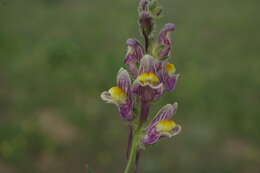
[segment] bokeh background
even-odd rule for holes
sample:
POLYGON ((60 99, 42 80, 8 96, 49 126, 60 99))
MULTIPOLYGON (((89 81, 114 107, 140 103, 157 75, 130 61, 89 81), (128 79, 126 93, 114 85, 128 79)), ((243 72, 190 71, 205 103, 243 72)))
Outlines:
MULTIPOLYGON (((125 152, 127 128, 118 115, 115 107, 101 101, 99 93, 115 84, 115 75, 122 65, 126 49, 125 40, 130 37, 140 38, 137 25, 137 0, 114 0, 110 1, 96 0, 0 0, 0 173, 86 173, 86 163, 97 173, 113 173, 122 172, 125 166, 125 152)), ((231 0, 210 1, 206 0, 163 0, 164 16, 157 25, 157 30, 167 22, 175 22, 177 29, 173 36, 174 48, 172 60, 181 76, 175 92, 164 96, 153 108, 152 112, 156 112, 159 108, 167 103, 179 101, 179 109, 174 119, 184 127, 182 133, 171 140, 164 140, 144 151, 140 164, 140 172, 145 173, 260 173, 260 91, 259 33, 259 1, 231 0)))

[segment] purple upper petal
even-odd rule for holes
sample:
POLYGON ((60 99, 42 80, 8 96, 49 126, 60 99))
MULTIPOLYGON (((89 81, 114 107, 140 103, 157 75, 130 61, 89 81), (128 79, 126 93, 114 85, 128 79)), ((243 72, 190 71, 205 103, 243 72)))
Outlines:
POLYGON ((160 46, 162 46, 164 47, 160 50, 159 55, 159 56, 163 58, 164 57, 168 57, 170 54, 172 44, 171 39, 169 36, 169 33, 175 30, 175 26, 176 25, 168 23, 170 24, 166 24, 161 31, 159 35, 159 41, 158 41, 160 46))
POLYGON ((129 49, 125 57, 124 63, 127 64, 132 63, 139 62, 142 57, 143 57, 144 53, 144 49, 143 47, 138 40, 130 38, 130 39, 127 40, 128 49, 129 49))
POLYGON ((127 71, 123 68, 122 68, 118 71, 117 78, 117 84, 127 95, 127 100, 125 104, 122 104, 118 105, 119 112, 123 119, 127 120, 131 120, 133 118, 132 111, 133 105, 132 101, 131 86, 131 80, 129 75, 127 71))
POLYGON ((138 68, 136 64, 139 63, 141 58, 143 57, 144 53, 144 49, 143 47, 138 40, 129 38, 131 39, 129 39, 127 40, 128 50, 124 60, 124 62, 128 67, 129 71, 133 74, 134 77, 136 77, 138 72, 138 68))
POLYGON ((139 74, 146 72, 152 72, 156 74, 157 70, 157 68, 160 62, 156 59, 153 57, 149 55, 145 55, 141 60, 140 63, 139 74))
POLYGON ((159 135, 161 134, 157 132, 155 128, 153 128, 148 131, 146 131, 146 133, 142 139, 141 140, 142 143, 145 144, 152 144, 158 141, 159 140, 161 135, 159 135))
POLYGON ((129 101, 125 104, 122 104, 118 105, 118 109, 120 114, 123 119, 129 121, 133 119, 132 107, 132 103, 133 102, 129 101))
POLYGON ((171 32, 175 30, 175 25, 170 23, 166 24, 165 25, 162 29, 159 36, 159 43, 164 43, 162 44, 170 45, 171 43, 170 37, 169 39, 167 36, 167 35, 170 31, 171 32))
POLYGON ((130 89, 131 85, 131 82, 130 77, 127 71, 123 68, 122 68, 118 71, 117 78, 117 85, 127 94, 129 94, 129 92, 131 88, 130 89))
POLYGON ((161 84, 160 87, 156 88, 152 88, 148 86, 144 87, 137 83, 136 82, 133 86, 133 92, 140 96, 141 100, 145 102, 147 102, 151 101, 156 98, 159 98, 163 93, 163 87, 161 84))
POLYGON ((179 74, 170 76, 167 74, 165 74, 163 81, 165 90, 167 90, 169 92, 174 90, 176 86, 178 78, 179 78, 179 74))

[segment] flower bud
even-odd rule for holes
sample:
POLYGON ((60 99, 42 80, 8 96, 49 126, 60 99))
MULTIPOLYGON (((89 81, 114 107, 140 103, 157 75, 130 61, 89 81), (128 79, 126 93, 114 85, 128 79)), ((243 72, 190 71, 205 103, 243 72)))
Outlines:
POLYGON ((160 15, 162 11, 162 7, 159 6, 158 0, 152 0, 151 2, 150 0, 149 6, 148 4, 150 14, 154 15, 152 16, 158 16, 156 17, 160 16, 160 15))

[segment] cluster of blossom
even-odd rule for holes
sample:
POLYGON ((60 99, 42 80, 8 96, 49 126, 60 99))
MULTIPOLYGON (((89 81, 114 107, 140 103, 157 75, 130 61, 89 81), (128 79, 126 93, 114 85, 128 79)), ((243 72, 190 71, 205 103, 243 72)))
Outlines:
POLYGON ((124 62, 128 69, 121 68, 118 72, 116 85, 101 94, 101 98, 105 101, 116 105, 118 109, 119 113, 123 120, 128 122, 130 128, 128 150, 130 150, 132 144, 133 136, 138 135, 137 140, 138 150, 142 150, 145 146, 156 143, 160 139, 164 137, 171 137, 177 135, 181 130, 181 126, 173 121, 171 119, 177 109, 178 103, 164 105, 149 123, 147 123, 150 108, 152 102, 162 96, 166 92, 172 92, 175 88, 179 76, 176 72, 175 65, 169 61, 171 54, 172 47, 171 34, 175 29, 175 25, 170 23, 164 25, 159 34, 158 38, 154 38, 154 23, 156 19, 161 13, 161 7, 158 6, 158 0, 141 0, 139 4, 139 22, 140 30, 144 38, 144 46, 138 40, 131 38, 127 40, 127 52, 125 56, 124 62))

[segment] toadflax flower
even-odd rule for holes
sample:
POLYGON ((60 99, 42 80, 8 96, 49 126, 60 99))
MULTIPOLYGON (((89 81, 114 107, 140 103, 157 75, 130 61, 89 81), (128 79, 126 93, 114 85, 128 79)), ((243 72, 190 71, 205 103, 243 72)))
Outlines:
POLYGON ((128 73, 125 69, 121 68, 118 73, 117 76, 117 86, 115 86, 111 88, 107 91, 105 91, 101 94, 101 98, 106 102, 115 104, 118 108, 119 112, 121 116, 124 120, 132 120, 133 117, 132 112, 133 106, 131 94, 131 81, 128 73))
POLYGON ((159 79, 158 75, 157 70, 159 63, 159 61, 153 57, 149 55, 145 55, 141 60, 137 78, 136 79, 133 83, 133 92, 137 94, 140 98, 141 100, 146 102, 151 101, 155 98, 157 98, 162 95, 163 91, 163 84, 159 79))
POLYGON ((138 40, 129 38, 131 39, 129 39, 127 40, 127 44, 128 48, 124 61, 124 62, 128 67, 129 71, 131 72, 134 77, 136 77, 138 72, 138 67, 136 66, 140 63, 140 59, 143 57, 144 53, 144 49, 143 47, 138 40))
POLYGON ((181 130, 181 126, 177 124, 172 120, 171 119, 172 117, 176 112, 178 104, 176 103, 172 104, 174 105, 168 104, 166 105, 162 108, 160 110, 156 115, 155 117, 147 127, 145 133, 144 137, 141 140, 142 144, 153 144, 157 142, 160 138, 167 137, 171 137, 177 135, 181 130))
POLYGON ((158 40, 153 49, 153 55, 155 56, 163 59, 169 57, 171 52, 172 44, 171 38, 171 34, 175 29, 175 25, 170 23, 167 24, 166 23, 160 32, 158 40))
POLYGON ((136 173, 138 166, 138 161, 140 160, 141 152, 146 148, 144 147, 155 143, 162 138, 176 136, 181 130, 181 126, 171 119, 176 112, 178 103, 168 104, 161 108, 154 118, 148 123, 151 103, 163 95, 164 92, 171 92, 175 89, 179 76, 176 72, 175 65, 170 60, 172 44, 171 37, 171 33, 175 28, 175 24, 166 24, 158 35, 158 41, 154 37, 155 21, 161 13, 162 9, 159 5, 159 0, 140 0, 138 11, 139 12, 138 19, 141 35, 144 38, 142 42, 136 39, 130 38, 126 41, 127 47, 127 52, 124 59, 124 63, 127 67, 129 73, 123 67, 118 71, 117 78, 117 84, 108 90, 101 93, 101 98, 108 103, 111 103, 116 105, 122 119, 126 121, 129 133, 128 132, 127 153, 127 164, 124 173, 129 173, 134 162, 135 166, 134 168, 136 173))
POLYGON ((161 77, 160 75, 162 82, 163 80, 164 88, 165 90, 169 92, 174 90, 177 83, 178 77, 179 79, 179 74, 175 74, 176 68, 175 70, 175 65, 171 63, 167 62, 164 62, 162 66, 163 66, 162 68, 161 77))
POLYGON ((167 23, 161 31, 159 37, 159 45, 160 45, 164 46, 160 52, 159 51, 159 56, 163 58, 164 57, 168 57, 170 54, 172 44, 171 39, 171 32, 175 30, 175 25, 170 23, 168 25, 167 23))

